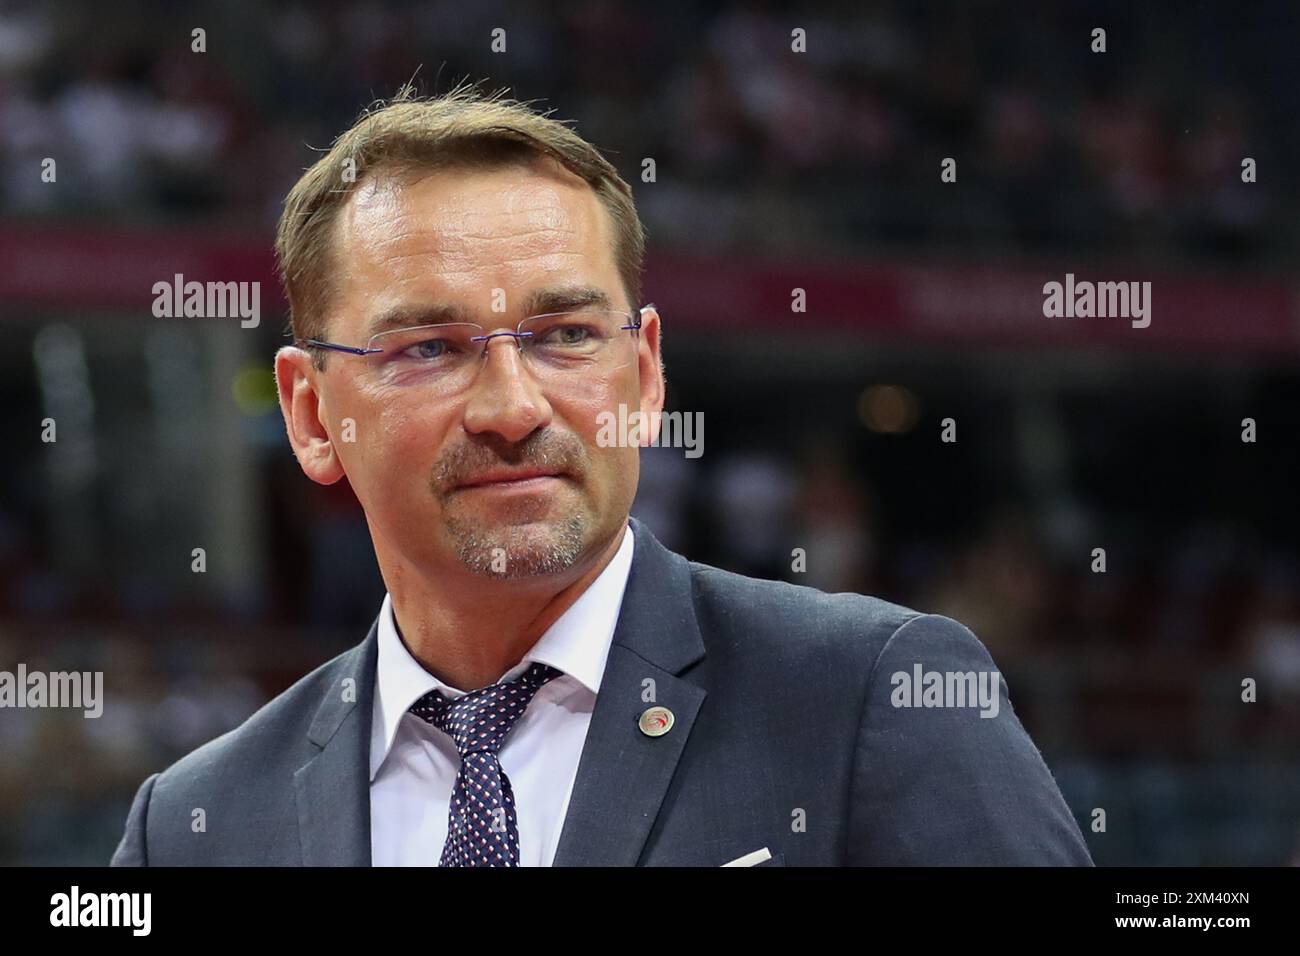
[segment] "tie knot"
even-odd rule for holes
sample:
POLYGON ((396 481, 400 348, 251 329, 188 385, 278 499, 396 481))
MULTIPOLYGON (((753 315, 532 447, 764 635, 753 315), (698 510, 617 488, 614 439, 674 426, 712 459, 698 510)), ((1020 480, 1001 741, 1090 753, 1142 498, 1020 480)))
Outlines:
POLYGON ((522 675, 509 681, 494 684, 453 699, 434 689, 422 697, 410 708, 410 712, 439 728, 451 737, 461 757, 476 752, 496 753, 502 745, 506 736, 540 687, 556 677, 561 676, 562 672, 546 664, 534 662, 522 675))

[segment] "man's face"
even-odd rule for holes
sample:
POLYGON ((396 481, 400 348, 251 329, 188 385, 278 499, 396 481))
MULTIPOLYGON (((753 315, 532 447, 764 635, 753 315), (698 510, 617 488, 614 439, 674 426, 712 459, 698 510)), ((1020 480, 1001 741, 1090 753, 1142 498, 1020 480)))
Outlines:
MULTIPOLYGON (((376 373, 375 357, 331 352, 324 372, 313 369, 306 353, 286 348, 277 358, 277 378, 291 442, 306 474, 326 485, 346 475, 365 510, 381 563, 433 573, 457 563, 481 574, 513 579, 561 572, 607 545, 623 527, 636 490, 639 471, 638 447, 599 447, 604 412, 658 412, 662 406, 658 316, 647 309, 640 335, 620 331, 607 350, 612 359, 561 382, 537 375, 510 336, 493 337, 471 383, 454 395, 409 382, 395 383, 376 373), (535 471, 551 475, 524 481, 482 483, 492 473, 535 471)), ((450 305, 490 332, 513 331, 528 314, 527 299, 541 293, 582 288, 604 292, 612 309, 631 311, 614 261, 612 227, 606 211, 586 182, 548 161, 487 171, 441 170, 395 180, 364 180, 339 214, 335 232, 336 294, 328 315, 328 340, 354 346, 366 345, 375 319, 399 307, 412 316, 450 305)))

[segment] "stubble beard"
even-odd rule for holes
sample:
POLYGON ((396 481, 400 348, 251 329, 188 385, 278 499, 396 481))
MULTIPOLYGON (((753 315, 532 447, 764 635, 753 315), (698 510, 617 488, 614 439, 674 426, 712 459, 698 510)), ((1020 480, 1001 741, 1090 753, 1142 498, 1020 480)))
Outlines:
POLYGON ((560 573, 572 567, 584 553, 590 525, 584 512, 573 512, 554 522, 538 523, 491 528, 449 517, 444 527, 455 543, 458 560, 467 568, 477 574, 499 580, 511 580, 560 573))
POLYGON ((520 579, 562 573, 574 566, 587 552, 598 518, 582 495, 582 483, 588 471, 583 447, 577 436, 546 430, 510 447, 494 441, 467 442, 450 450, 437 465, 431 485, 442 500, 445 531, 454 543, 458 560, 471 572, 498 580, 520 579), (517 466, 523 464, 562 473, 564 486, 543 504, 533 497, 492 503, 490 518, 467 501, 457 501, 455 487, 463 480, 501 463, 517 466))

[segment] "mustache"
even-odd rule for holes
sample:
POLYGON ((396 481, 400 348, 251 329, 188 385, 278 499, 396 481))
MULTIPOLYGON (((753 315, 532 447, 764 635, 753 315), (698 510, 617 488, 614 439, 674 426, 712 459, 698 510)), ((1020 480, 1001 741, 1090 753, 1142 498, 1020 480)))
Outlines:
POLYGON ((520 442, 508 443, 493 435, 474 436, 448 450, 435 465, 431 482, 435 492, 446 493, 482 474, 498 469, 532 467, 559 472, 576 477, 585 471, 586 452, 582 442, 575 436, 557 432, 535 432, 520 442))

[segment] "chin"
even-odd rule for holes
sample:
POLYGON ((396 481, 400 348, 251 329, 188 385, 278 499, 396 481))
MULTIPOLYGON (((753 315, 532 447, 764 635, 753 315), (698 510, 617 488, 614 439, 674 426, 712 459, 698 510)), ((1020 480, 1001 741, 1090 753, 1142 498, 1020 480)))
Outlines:
POLYGON ((502 580, 520 579, 561 573, 568 570, 583 557, 588 547, 591 523, 583 513, 571 513, 554 520, 496 524, 480 521, 448 521, 447 529, 457 548, 457 556, 461 563, 475 573, 502 580))

